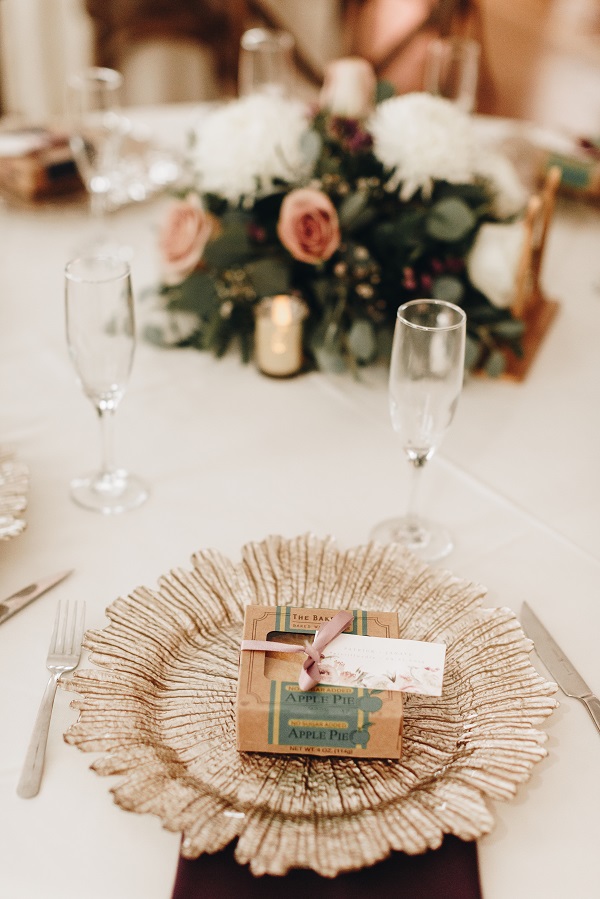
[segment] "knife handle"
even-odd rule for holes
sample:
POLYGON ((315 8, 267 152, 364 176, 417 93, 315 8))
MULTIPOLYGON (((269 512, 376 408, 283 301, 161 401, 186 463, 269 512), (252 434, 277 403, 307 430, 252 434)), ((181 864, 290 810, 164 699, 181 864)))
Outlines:
POLYGON ((600 731, 600 699, 594 695, 587 697, 582 697, 582 701, 587 708, 598 730, 600 731))

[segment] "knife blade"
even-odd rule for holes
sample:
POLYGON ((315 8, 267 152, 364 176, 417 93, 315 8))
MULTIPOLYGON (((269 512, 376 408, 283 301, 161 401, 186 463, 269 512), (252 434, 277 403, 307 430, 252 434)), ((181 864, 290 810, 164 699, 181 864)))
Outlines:
POLYGON ((66 570, 35 582, 29 585, 8 597, 0 603, 0 625, 17 612, 44 593, 61 582, 72 573, 72 570, 66 570))
POLYGON ((578 672, 528 604, 525 601, 522 605, 521 618, 521 623, 526 634, 533 640, 536 651, 542 661, 563 692, 568 696, 579 700, 584 704, 600 732, 600 701, 578 672))

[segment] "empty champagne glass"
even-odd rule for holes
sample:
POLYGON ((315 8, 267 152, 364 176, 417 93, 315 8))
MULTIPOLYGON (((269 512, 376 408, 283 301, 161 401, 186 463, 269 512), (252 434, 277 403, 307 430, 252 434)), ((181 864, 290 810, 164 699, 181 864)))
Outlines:
POLYGON ((398 542, 404 544, 423 560, 430 561, 441 558, 453 548, 452 538, 445 528, 420 516, 418 506, 418 489, 423 468, 439 446, 453 418, 463 385, 466 324, 466 315, 462 309, 445 301, 430 299, 417 299, 404 304, 398 309, 390 364, 389 385, 389 404, 392 424, 412 469, 408 506, 405 516, 380 523, 372 533, 372 538, 382 543, 398 542))
POLYGON ((132 366, 135 344, 134 308, 129 264, 119 257, 80 257, 68 263, 65 271, 66 332, 69 351, 80 385, 99 415, 102 438, 102 464, 99 472, 74 479, 71 483, 71 496, 78 505, 106 514, 119 513, 138 506, 148 498, 148 490, 142 481, 116 465, 114 455, 114 419, 117 408, 125 392, 132 366))
POLYGON ((467 114, 474 112, 476 104, 481 48, 478 42, 470 38, 453 37, 435 39, 429 44, 425 63, 424 90, 435 95, 443 97, 452 101, 467 114))
POLYGON ((238 91, 240 97, 256 94, 284 97, 290 93, 290 87, 292 62, 291 57, 294 45, 294 39, 290 33, 262 28, 252 28, 242 35, 240 49, 238 82, 238 91))
POLYGON ((123 136, 123 121, 119 111, 123 76, 113 69, 93 67, 82 71, 70 77, 67 83, 67 110, 69 118, 70 142, 76 165, 90 197, 90 209, 98 233, 91 242, 99 253, 109 240, 105 233, 105 217, 108 210, 110 194, 118 169, 121 143, 123 136))

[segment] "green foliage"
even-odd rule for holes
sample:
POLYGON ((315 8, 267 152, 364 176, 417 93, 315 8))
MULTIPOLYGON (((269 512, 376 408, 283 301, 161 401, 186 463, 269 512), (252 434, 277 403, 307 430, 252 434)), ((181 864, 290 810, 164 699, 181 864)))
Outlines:
POLYGON ((195 270, 180 284, 174 287, 167 288, 165 291, 168 295, 170 307, 174 310, 196 313, 200 319, 205 319, 215 312, 218 302, 218 297, 214 278, 203 270, 195 270))
POLYGON ((369 363, 377 356, 377 343, 374 326, 371 322, 365 319, 357 319, 351 326, 347 338, 347 347, 352 357, 359 363, 369 363))
POLYGON ((460 305, 464 295, 465 289, 463 284, 460 279, 452 275, 443 275, 434 279, 432 292, 434 298, 455 304, 460 305))
MULTIPOLYGON (((468 318, 466 368, 483 367, 493 377, 501 373, 504 366, 503 346, 518 354, 524 326, 507 311, 498 309, 470 283, 465 262, 481 223, 494 220, 490 190, 484 183, 462 184, 434 182, 430 195, 418 190, 409 201, 401 199, 399 187, 390 189, 390 176, 372 151, 371 138, 361 122, 333 117, 319 111, 302 142, 302 152, 313 170, 304 183, 276 185, 270 193, 234 208, 220 196, 202 195, 203 207, 218 220, 198 267, 180 285, 159 288, 167 309, 196 314, 199 328, 185 342, 221 356, 235 342, 244 360, 252 358, 255 306, 262 297, 292 292, 301 296, 309 307, 305 328, 305 347, 310 360, 319 368, 333 372, 347 371, 389 357, 396 310, 401 303, 417 297, 432 296, 463 306, 468 318), (329 197, 337 213, 342 243, 330 258, 313 265, 296 261, 279 240, 277 226, 283 198, 291 189, 306 186, 316 187, 329 197)), ((378 100, 391 96, 390 85, 378 84, 378 100)))
POLYGON ((447 197, 435 203, 430 209, 426 219, 426 229, 428 234, 437 240, 447 243, 452 243, 462 240, 475 228, 476 218, 470 207, 459 197, 447 197))
POLYGON ((377 82, 376 91, 376 103, 379 103, 394 96, 395 92, 395 86, 389 81, 385 80, 381 80, 377 82))
POLYGON ((255 259, 247 264, 246 269, 249 279, 258 297, 263 297, 288 293, 292 287, 289 267, 283 260, 270 256, 262 258, 255 259))
POLYGON ((485 363, 485 371, 489 376, 494 378, 500 376, 505 371, 506 365, 506 360, 504 354, 498 349, 494 349, 488 357, 485 363))

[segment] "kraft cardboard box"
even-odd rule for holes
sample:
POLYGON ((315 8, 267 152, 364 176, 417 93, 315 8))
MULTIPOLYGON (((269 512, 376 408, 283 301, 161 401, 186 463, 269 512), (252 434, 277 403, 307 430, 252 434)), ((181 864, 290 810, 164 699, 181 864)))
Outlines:
POLYGON ((56 196, 79 192, 83 193, 84 188, 76 167, 66 134, 44 127, 24 127, 11 129, 0 129, 0 190, 20 199, 28 201, 37 201, 56 196))
MULTIPOLYGON (((297 680, 306 654, 250 650, 240 652, 240 663, 236 713, 238 751, 399 759, 401 755, 402 695, 399 691, 373 690, 355 686, 336 686, 320 684, 309 691, 301 691, 297 680)), ((243 640, 309 643, 320 625, 334 617, 339 610, 251 605, 245 611, 243 640)), ((399 638, 397 613, 355 610, 352 621, 344 633, 386 638, 399 638)))

